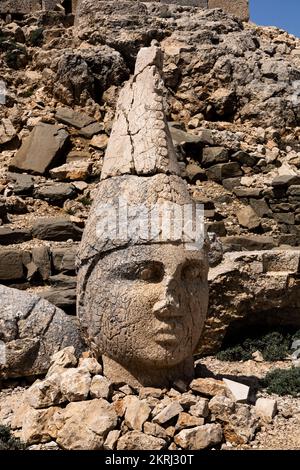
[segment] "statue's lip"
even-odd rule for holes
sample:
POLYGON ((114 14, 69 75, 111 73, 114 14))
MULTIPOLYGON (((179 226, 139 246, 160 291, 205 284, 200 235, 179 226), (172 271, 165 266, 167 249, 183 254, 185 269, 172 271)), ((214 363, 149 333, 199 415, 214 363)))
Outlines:
POLYGON ((156 338, 155 337, 155 342, 162 345, 168 345, 166 344, 173 345, 177 345, 180 343, 181 339, 181 337, 175 332, 169 332, 165 331, 163 332, 159 332, 156 338))
POLYGON ((163 321, 159 329, 155 332, 159 335, 166 335, 177 336, 182 330, 182 323, 177 319, 179 318, 173 319, 163 321))

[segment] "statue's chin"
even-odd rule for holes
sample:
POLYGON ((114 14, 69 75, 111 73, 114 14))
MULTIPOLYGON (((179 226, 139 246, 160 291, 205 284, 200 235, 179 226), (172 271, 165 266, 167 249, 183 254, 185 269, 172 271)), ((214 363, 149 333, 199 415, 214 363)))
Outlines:
POLYGON ((193 357, 185 358, 182 362, 174 361, 168 361, 159 359, 155 361, 139 362, 133 359, 131 363, 123 364, 118 359, 114 359, 103 355, 102 357, 104 374, 114 383, 126 383, 134 387, 147 386, 164 388, 162 387, 169 387, 175 380, 180 379, 185 381, 188 383, 193 379, 194 375, 193 357))
POLYGON ((129 369, 133 367, 141 369, 146 368, 149 370, 152 369, 166 369, 178 366, 187 359, 192 357, 192 353, 190 351, 183 354, 181 350, 180 352, 170 350, 165 347, 158 347, 154 354, 149 357, 141 357, 137 356, 135 357, 131 357, 129 361, 124 361, 124 358, 116 357, 112 357, 110 358, 124 367, 129 369))

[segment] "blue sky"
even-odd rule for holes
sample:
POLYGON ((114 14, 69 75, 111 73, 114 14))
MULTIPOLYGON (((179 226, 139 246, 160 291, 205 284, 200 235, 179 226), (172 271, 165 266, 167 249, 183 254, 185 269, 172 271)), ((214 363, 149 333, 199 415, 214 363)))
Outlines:
POLYGON ((250 4, 251 20, 255 23, 260 25, 275 26, 288 31, 290 33, 300 37, 300 0, 249 0, 250 4))

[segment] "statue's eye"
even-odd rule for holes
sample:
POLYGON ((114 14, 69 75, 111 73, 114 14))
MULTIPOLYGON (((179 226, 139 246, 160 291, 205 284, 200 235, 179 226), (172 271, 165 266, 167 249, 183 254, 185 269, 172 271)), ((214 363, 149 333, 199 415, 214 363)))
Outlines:
POLYGON ((139 274, 140 279, 145 280, 143 281, 148 281, 152 279, 156 274, 153 269, 149 268, 144 268, 146 269, 142 269, 139 274))
POLYGON ((137 273, 137 277, 141 280, 148 282, 161 282, 163 278, 164 274, 164 272, 163 268, 161 264, 149 264, 148 266, 144 266, 140 267, 137 273))
POLYGON ((162 263, 156 262, 145 262, 131 265, 127 264, 121 268, 115 270, 117 277, 121 277, 128 280, 133 281, 137 280, 141 281, 150 282, 156 283, 161 282, 164 276, 164 268, 162 263))
POLYGON ((188 265, 183 268, 182 273, 181 275, 183 280, 189 281, 196 280, 201 280, 203 276, 204 272, 204 270, 202 266, 197 264, 198 265, 194 264, 195 265, 188 265))

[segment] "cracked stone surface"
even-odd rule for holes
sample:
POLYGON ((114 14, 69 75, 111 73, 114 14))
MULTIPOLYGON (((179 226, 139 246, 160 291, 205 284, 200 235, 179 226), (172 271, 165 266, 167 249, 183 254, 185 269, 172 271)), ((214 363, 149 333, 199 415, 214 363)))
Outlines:
POLYGON ((52 354, 67 346, 74 346, 77 356, 83 349, 76 319, 67 315, 61 310, 40 297, 0 285, 0 309, 1 313, 0 326, 0 377, 6 378, 11 377, 21 377, 42 374, 48 370, 52 354))
POLYGON ((102 179, 125 174, 150 175, 158 172, 165 173, 179 174, 179 168, 164 112, 163 96, 164 84, 162 79, 163 53, 158 47, 153 46, 149 48, 142 48, 137 58, 134 75, 127 83, 121 92, 118 103, 115 120, 108 146, 102 172, 102 179))
POLYGON ((188 207, 195 208, 189 194, 187 184, 178 175, 178 164, 163 109, 162 53, 158 47, 152 46, 140 50, 137 58, 134 77, 124 86, 119 98, 116 116, 104 161, 102 175, 86 226, 78 256, 78 276, 77 309, 83 337, 97 357, 102 356, 104 373, 113 383, 124 382, 136 387, 143 386, 166 386, 178 378, 188 381, 193 377, 193 355, 201 334, 206 316, 208 299, 207 274, 208 270, 206 246, 199 245, 191 251, 191 243, 181 229, 175 236, 173 228, 178 225, 178 210, 188 207), (150 217, 163 208, 166 212, 160 212, 155 224, 150 217), (171 232, 165 230, 169 222, 171 232))

